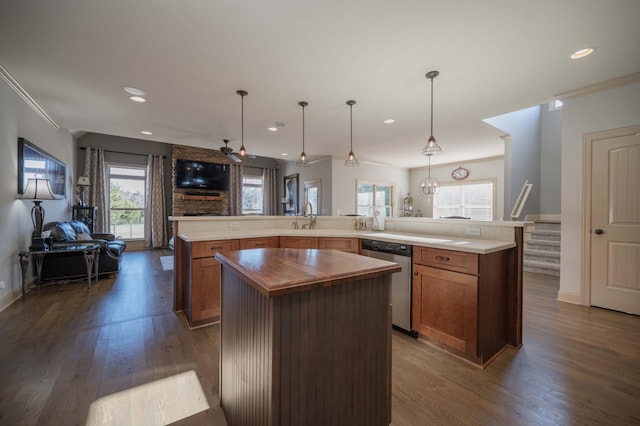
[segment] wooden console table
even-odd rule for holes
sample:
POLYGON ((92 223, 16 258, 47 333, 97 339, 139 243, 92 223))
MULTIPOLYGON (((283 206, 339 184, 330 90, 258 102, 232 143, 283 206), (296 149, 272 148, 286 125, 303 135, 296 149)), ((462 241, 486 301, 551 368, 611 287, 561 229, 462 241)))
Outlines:
POLYGON ((390 296, 391 274, 400 271, 399 264, 334 250, 265 248, 216 253, 215 257, 221 265, 220 403, 229 425, 267 424, 388 425, 391 421, 391 315, 390 296))
MULTIPOLYGON (((62 246, 58 246, 52 249, 46 250, 21 251, 19 254, 22 277, 22 300, 24 300, 27 290, 25 285, 29 277, 29 269, 30 259, 33 258, 36 266, 36 277, 38 285, 42 285, 41 280, 42 266, 45 256, 52 254, 67 253, 78 252, 78 259, 83 258, 87 269, 87 280, 88 288, 90 288, 93 276, 98 281, 100 245, 95 242, 90 244, 78 244, 62 246)), ((50 284, 54 284, 61 281, 57 281, 50 284)))

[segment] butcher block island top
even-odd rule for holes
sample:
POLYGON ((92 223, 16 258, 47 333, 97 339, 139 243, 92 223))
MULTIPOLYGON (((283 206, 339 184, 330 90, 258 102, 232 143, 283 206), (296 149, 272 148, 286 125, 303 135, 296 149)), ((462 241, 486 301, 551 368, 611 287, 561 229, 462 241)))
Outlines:
POLYGON ((400 271, 401 267, 395 263, 335 250, 265 248, 216 253, 215 258, 222 264, 233 270, 253 287, 265 296, 269 297, 311 290, 316 287, 328 287, 350 282, 356 279, 364 279, 400 271))

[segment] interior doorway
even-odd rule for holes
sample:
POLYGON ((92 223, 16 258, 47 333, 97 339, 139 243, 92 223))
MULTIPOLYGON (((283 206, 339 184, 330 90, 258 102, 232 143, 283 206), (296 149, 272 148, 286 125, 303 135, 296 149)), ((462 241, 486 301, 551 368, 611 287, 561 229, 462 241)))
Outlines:
POLYGON ((640 315, 640 125, 632 127, 589 134, 585 136, 587 158, 586 169, 588 174, 585 192, 585 210, 587 218, 585 222, 585 274, 587 278, 583 284, 584 304, 640 315))

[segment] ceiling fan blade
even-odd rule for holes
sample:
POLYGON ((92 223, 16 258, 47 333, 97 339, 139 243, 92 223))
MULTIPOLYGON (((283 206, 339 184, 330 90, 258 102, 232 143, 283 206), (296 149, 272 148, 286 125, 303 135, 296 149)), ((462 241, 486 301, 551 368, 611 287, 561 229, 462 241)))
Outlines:
POLYGON ((228 155, 226 155, 234 161, 236 162, 240 162, 243 161, 239 158, 233 153, 232 153, 228 155))

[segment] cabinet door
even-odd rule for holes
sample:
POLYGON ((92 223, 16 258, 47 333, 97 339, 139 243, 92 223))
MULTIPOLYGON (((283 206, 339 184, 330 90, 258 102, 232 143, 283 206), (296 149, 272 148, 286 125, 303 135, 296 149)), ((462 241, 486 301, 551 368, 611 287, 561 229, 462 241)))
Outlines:
POLYGON ((478 278, 475 276, 414 264, 413 286, 412 319, 414 329, 431 341, 445 346, 468 355, 473 358, 477 357, 478 339, 478 278))
POLYGON ((192 300, 190 320, 191 325, 198 325, 198 322, 211 319, 215 320, 220 318, 220 264, 212 257, 192 260, 192 280, 191 284, 192 294, 192 300))
POLYGON ((358 238, 327 237, 318 237, 318 249, 333 249, 348 252, 354 253, 358 253, 359 244, 358 243, 358 238))
POLYGON ((279 248, 279 237, 275 236, 276 237, 252 238, 240 239, 240 249, 266 248, 279 248))
POLYGON ((285 236, 280 238, 280 248, 314 249, 318 248, 318 237, 292 236, 285 236))

